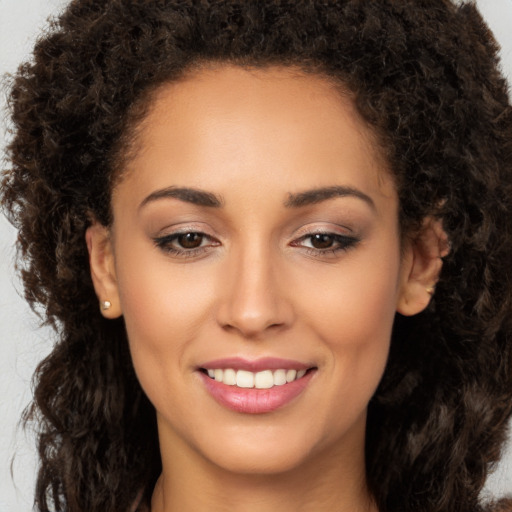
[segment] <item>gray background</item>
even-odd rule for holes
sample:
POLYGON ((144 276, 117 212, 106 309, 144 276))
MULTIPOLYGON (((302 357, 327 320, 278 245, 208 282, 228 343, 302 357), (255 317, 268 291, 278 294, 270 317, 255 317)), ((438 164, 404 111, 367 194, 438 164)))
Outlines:
MULTIPOLYGON (((22 291, 13 270, 15 231, 0 215, 0 512, 23 512, 32 510, 32 498, 36 464, 33 438, 30 432, 24 433, 18 425, 21 412, 31 399, 30 378, 36 365, 50 349, 52 334, 48 329, 40 328, 38 320, 30 311, 21 297, 22 291)), ((0 74, 14 71, 19 63, 28 56, 36 36, 45 25, 46 18, 51 14, 58 13, 68 1, 62 0, 0 0, 0 74)), ((478 0, 477 3, 502 46, 502 68, 512 84, 512 0, 478 0)), ((503 460, 489 481, 485 492, 498 496, 512 492, 512 441, 503 460)), ((5 139, 5 121, 0 128, 0 151, 5 139)), ((5 95, 3 89, 0 93, 0 108, 4 107, 5 95)))

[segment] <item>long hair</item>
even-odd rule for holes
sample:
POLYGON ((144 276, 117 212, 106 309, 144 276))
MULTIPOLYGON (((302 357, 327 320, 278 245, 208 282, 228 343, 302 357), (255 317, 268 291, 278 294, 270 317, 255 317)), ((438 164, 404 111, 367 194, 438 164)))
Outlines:
POLYGON ((34 404, 27 413, 37 427, 40 464, 35 501, 40 512, 127 512, 142 491, 146 507, 161 467, 154 410, 143 393, 132 369, 123 321, 102 319, 90 277, 84 234, 93 217, 107 226, 111 223, 110 193, 130 149, 133 134, 159 85, 181 78, 191 67, 211 60, 245 66, 290 65, 331 78, 350 91, 359 113, 374 134, 397 182, 402 236, 415 232, 427 214, 441 218, 451 244, 433 300, 425 312, 410 318, 396 316, 388 366, 369 407, 366 448, 367 480, 380 512, 466 512, 480 510, 479 495, 487 475, 499 457, 512 407, 512 114, 505 81, 500 74, 496 43, 473 5, 442 0, 296 0, 75 0, 36 44, 32 60, 22 65, 13 80, 10 98, 14 135, 8 149, 11 165, 5 171, 1 195, 4 210, 19 230, 19 262, 27 299, 59 333, 54 349, 36 370, 34 404))

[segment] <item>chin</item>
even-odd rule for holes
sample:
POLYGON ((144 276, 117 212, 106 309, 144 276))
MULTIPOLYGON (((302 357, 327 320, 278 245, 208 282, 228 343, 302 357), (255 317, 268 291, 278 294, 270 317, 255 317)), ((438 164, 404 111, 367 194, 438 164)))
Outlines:
POLYGON ((225 446, 208 454, 210 462, 222 469, 231 473, 243 475, 275 475, 290 472, 297 469, 306 464, 310 454, 304 452, 304 446, 301 447, 287 442, 281 442, 279 447, 271 445, 272 446, 266 446, 256 442, 253 446, 241 446, 237 445, 226 448, 225 446))

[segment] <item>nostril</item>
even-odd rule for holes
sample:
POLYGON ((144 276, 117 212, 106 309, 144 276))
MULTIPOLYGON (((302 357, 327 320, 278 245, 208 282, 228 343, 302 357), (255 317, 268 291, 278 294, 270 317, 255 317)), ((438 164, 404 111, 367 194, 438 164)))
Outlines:
POLYGON ((217 322, 225 332, 236 332, 247 338, 257 338, 269 332, 275 332, 292 323, 294 318, 292 303, 288 298, 270 289, 262 283, 247 287, 244 282, 240 282, 233 292, 219 301, 219 305, 216 315, 217 322))

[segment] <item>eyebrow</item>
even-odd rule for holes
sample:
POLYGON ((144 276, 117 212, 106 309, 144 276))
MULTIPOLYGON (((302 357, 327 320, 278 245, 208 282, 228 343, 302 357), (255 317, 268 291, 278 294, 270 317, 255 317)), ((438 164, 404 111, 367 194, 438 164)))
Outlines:
POLYGON ((155 191, 146 197, 140 204, 139 209, 151 202, 167 198, 173 198, 200 206, 207 207, 218 208, 222 206, 223 202, 221 198, 212 193, 192 188, 184 187, 175 187, 171 186, 166 188, 155 191))
POLYGON ((359 190, 352 187, 342 186, 333 186, 309 190, 295 194, 289 194, 288 199, 285 204, 286 207, 291 208, 298 208, 322 202, 337 197, 354 197, 360 199, 369 205, 374 210, 376 209, 374 201, 367 195, 359 190))
MULTIPOLYGON (((359 190, 352 187, 340 186, 333 186, 309 190, 295 194, 290 193, 284 207, 291 208, 298 208, 322 202, 337 197, 355 197, 364 201, 373 209, 375 209, 375 203, 370 197, 359 190)), ((215 208, 219 208, 223 206, 223 200, 218 196, 210 192, 188 187, 176 187, 173 186, 155 191, 146 197, 140 204, 139 209, 151 202, 156 201, 161 199, 172 198, 200 206, 215 208)))

